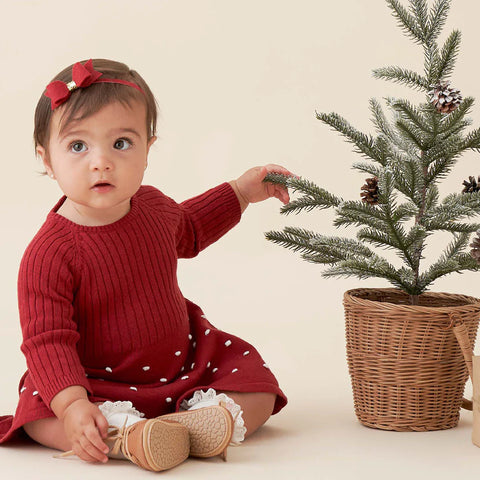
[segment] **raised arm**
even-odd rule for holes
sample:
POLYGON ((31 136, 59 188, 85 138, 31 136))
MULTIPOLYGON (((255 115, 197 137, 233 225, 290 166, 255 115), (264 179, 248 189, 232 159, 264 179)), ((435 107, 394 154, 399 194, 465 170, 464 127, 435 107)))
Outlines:
POLYGON ((230 183, 226 182, 177 205, 179 217, 176 235, 178 258, 192 258, 205 248, 219 239, 240 221, 242 210, 240 202, 234 189, 230 183))

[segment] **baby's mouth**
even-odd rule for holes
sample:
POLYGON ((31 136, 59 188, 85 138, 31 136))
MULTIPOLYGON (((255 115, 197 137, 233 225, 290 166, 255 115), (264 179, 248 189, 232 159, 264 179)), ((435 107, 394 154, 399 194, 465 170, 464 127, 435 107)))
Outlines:
POLYGON ((111 184, 111 182, 104 180, 99 180, 94 184, 92 188, 94 187, 103 186, 113 186, 113 184, 111 184))
POLYGON ((109 191, 114 188, 114 185, 108 182, 100 181, 91 187, 91 189, 98 192, 109 191))

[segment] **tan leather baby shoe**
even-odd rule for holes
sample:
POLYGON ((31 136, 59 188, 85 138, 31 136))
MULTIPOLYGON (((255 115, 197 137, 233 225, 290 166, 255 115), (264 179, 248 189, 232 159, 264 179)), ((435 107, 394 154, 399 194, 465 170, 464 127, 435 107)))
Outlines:
POLYGON ((190 436, 190 455, 197 457, 212 457, 221 454, 223 459, 226 460, 226 450, 232 438, 234 423, 231 413, 227 409, 222 406, 210 406, 208 407, 178 412, 157 417, 157 419, 175 421, 184 426, 188 429, 190 436))
POLYGON ((162 471, 175 467, 188 458, 190 449, 190 442, 188 429, 179 423, 162 419, 155 418, 138 422, 128 427, 113 431, 108 438, 116 440, 112 450, 115 455, 120 449, 124 456, 142 468, 153 471, 162 471))

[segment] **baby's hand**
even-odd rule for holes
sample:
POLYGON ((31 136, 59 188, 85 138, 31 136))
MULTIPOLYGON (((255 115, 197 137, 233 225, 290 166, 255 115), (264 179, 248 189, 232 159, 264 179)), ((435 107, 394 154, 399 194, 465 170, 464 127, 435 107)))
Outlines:
POLYGON ((105 455, 109 450, 108 446, 103 442, 102 437, 106 438, 108 430, 108 425, 107 421, 97 406, 86 399, 78 399, 68 406, 64 413, 63 419, 63 425, 67 439, 71 442, 73 452, 83 460, 90 462, 100 461, 105 463, 109 458, 105 455))
POLYGON ((256 167, 249 169, 245 173, 232 183, 236 186, 236 192, 243 200, 244 204, 260 202, 271 197, 276 197, 285 204, 290 202, 288 189, 282 185, 276 184, 269 182, 263 182, 263 180, 268 173, 274 172, 289 176, 296 176, 280 165, 270 164, 269 165, 256 167))

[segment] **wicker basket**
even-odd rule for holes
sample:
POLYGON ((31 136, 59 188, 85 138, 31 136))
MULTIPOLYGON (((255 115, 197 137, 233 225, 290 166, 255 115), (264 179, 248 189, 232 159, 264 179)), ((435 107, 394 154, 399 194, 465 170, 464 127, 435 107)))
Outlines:
POLYGON ((351 377, 356 414, 361 423, 369 427, 387 430, 404 431, 421 431, 447 429, 457 426, 466 381, 471 370, 471 360, 480 314, 480 299, 456 294, 426 292, 420 296, 418 306, 409 305, 409 295, 398 289, 387 288, 383 289, 356 289, 345 292, 344 299, 348 366, 351 377))

